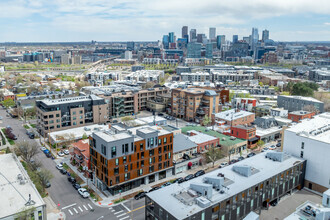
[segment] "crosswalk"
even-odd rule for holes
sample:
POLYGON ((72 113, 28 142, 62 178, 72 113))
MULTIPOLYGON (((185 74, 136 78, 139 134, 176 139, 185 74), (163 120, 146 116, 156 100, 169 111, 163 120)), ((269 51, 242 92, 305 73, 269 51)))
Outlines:
POLYGON ((118 211, 118 208, 117 211, 115 207, 110 207, 109 209, 113 214, 114 215, 115 215, 117 219, 122 220, 131 220, 130 217, 123 209, 118 211))
POLYGON ((82 204, 80 205, 74 204, 67 206, 63 208, 62 207, 62 211, 67 211, 71 216, 80 214, 81 213, 89 211, 93 209, 93 207, 89 204, 82 204))

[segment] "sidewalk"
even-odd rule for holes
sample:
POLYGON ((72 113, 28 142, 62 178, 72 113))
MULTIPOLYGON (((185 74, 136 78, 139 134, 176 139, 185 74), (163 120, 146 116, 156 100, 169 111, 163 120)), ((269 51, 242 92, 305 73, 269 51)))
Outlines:
POLYGON ((42 199, 45 201, 46 205, 47 219, 50 220, 65 220, 66 218, 66 217, 65 213, 61 212, 58 209, 56 205, 50 197, 51 196, 48 196, 42 199))

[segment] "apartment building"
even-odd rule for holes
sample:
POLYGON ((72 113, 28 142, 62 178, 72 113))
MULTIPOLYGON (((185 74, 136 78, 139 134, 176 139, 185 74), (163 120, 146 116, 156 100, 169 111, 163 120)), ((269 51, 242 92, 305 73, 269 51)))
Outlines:
POLYGON ((182 81, 195 82, 206 82, 210 81, 210 74, 207 72, 198 72, 194 73, 188 72, 190 73, 181 73, 181 79, 182 81))
POLYGON ((91 157, 91 167, 94 177, 94 182, 99 189, 108 191, 113 195, 138 187, 143 184, 151 183, 163 179, 172 175, 173 161, 173 133, 156 126, 148 126, 133 128, 126 130, 118 126, 113 126, 111 130, 96 132, 91 136, 91 147, 90 151, 91 157))
POLYGON ((309 118, 310 120, 314 115, 315 117, 315 112, 299 111, 293 111, 295 112, 290 112, 288 115, 288 119, 290 119, 294 122, 300 122, 301 120, 309 118))
POLYGON ((305 106, 310 106, 308 105, 314 106, 320 113, 324 112, 324 103, 316 99, 311 97, 293 96, 289 96, 279 95, 277 98, 277 103, 278 107, 283 108, 289 111, 289 112, 294 111, 298 111, 303 110, 305 106))
POLYGON ((171 102, 172 109, 172 115, 185 120, 190 121, 201 122, 205 116, 205 115, 211 118, 212 114, 218 113, 221 108, 221 104, 222 100, 226 100, 221 93, 221 90, 212 90, 204 88, 191 88, 183 89, 177 88, 172 90, 172 104, 171 102))
POLYGON ((213 118, 216 124, 222 125, 223 123, 231 126, 244 125, 250 125, 255 119, 255 114, 251 112, 245 111, 238 111, 234 109, 233 109, 218 113, 213 115, 213 118))
POLYGON ((77 127, 81 127, 87 125, 101 123, 105 123, 109 121, 109 109, 108 105, 103 98, 98 97, 94 95, 90 95, 88 96, 81 96, 68 98, 56 99, 48 99, 40 100, 36 101, 37 130, 42 134, 40 135, 44 135, 50 132, 73 128, 77 127))
POLYGON ((130 86, 118 84, 116 85, 111 85, 107 86, 95 87, 91 86, 82 88, 82 91, 88 94, 95 94, 100 97, 104 98, 109 105, 109 115, 114 118, 130 115, 136 114, 140 111, 148 109, 148 101, 155 100, 159 97, 168 94, 170 90, 165 87, 159 87, 146 89, 142 89, 139 87, 130 86))
POLYGON ((254 98, 233 98, 232 101, 232 108, 235 108, 248 111, 252 111, 252 108, 256 106, 257 102, 258 101, 254 98))
POLYGON ((330 152, 330 113, 328 112, 316 116, 312 119, 303 120, 302 122, 292 126, 284 131, 283 151, 288 152, 297 157, 307 160, 305 183, 305 186, 311 189, 322 193, 327 190, 330 186, 329 158, 330 152))
POLYGON ((145 220, 152 220, 160 219, 177 220, 204 219, 217 220, 232 219, 230 220, 243 219, 251 212, 254 211, 260 214, 262 208, 267 208, 271 202, 276 201, 296 189, 300 189, 304 187, 304 181, 306 161, 304 159, 291 156, 282 152, 265 152, 252 157, 220 169, 217 169, 206 174, 180 184, 176 183, 161 189, 148 193, 145 200, 145 220))

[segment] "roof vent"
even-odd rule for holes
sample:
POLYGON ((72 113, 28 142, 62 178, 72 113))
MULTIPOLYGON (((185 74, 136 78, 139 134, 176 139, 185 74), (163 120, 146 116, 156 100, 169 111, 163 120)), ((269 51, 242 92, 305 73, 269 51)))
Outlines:
POLYGON ((267 155, 266 153, 265 158, 268 158, 274 161, 277 161, 282 162, 284 159, 284 152, 267 152, 267 155))
POLYGON ((207 184, 193 183, 189 185, 191 186, 189 187, 193 190, 194 190, 202 196, 204 196, 209 199, 213 198, 212 197, 212 185, 207 184))
POLYGON ((207 199, 203 197, 199 197, 195 199, 195 200, 197 204, 198 205, 203 208, 205 208, 211 205, 211 202, 207 199))
POLYGON ((248 177, 255 173, 254 171, 256 170, 252 167, 247 165, 236 165, 231 169, 237 173, 246 177, 248 177))
POLYGON ((203 180, 204 182, 208 184, 212 184, 213 188, 217 190, 220 190, 222 187, 224 183, 224 177, 205 177, 203 180))

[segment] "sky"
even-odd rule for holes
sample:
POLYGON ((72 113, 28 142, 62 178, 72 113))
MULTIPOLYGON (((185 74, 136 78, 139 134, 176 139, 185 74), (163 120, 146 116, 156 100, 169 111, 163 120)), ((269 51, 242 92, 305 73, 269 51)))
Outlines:
POLYGON ((330 0, 324 0, 201 0, 64 0, 0 0, 0 42, 71 42, 96 40, 97 41, 154 41, 161 40, 163 35, 173 31, 177 37, 181 37, 181 27, 187 25, 189 29, 193 28, 197 29, 197 33, 205 33, 208 37, 209 27, 216 27, 218 35, 226 35, 226 39, 231 40, 233 34, 238 34, 240 39, 251 34, 252 27, 258 27, 260 39, 262 29, 268 29, 270 33, 270 38, 276 41, 330 41, 330 0))

